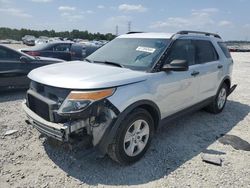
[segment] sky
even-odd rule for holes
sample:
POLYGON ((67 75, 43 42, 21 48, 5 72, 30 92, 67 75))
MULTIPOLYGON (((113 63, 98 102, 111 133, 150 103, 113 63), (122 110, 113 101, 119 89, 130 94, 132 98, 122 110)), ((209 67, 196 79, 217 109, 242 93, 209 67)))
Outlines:
POLYGON ((180 30, 195 30, 212 32, 220 34, 226 40, 250 40, 250 0, 145 0, 141 1, 137 0, 104 0, 41 0, 0 0, 0 27, 21 28, 40 30, 49 30, 53 29, 57 31, 70 31, 74 29, 83 30, 87 30, 91 32, 110 33, 116 34, 116 25, 118 25, 118 33, 121 34, 128 32, 128 23, 131 22, 131 31, 160 32, 174 33, 180 30))

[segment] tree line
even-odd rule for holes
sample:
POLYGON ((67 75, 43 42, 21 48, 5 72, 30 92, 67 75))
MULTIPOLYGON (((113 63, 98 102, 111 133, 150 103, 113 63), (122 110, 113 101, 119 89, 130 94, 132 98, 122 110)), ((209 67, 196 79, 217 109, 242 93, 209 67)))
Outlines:
POLYGON ((42 30, 42 31, 26 29, 13 29, 4 27, 0 27, 0 39, 8 39, 21 40, 23 36, 28 35, 32 35, 36 37, 42 36, 53 37, 59 37, 73 39, 79 38, 78 39, 98 40, 111 40, 115 38, 115 35, 111 34, 113 33, 102 34, 98 32, 96 33, 91 33, 86 30, 87 31, 81 31, 77 30, 67 31, 56 32, 55 30, 42 30))

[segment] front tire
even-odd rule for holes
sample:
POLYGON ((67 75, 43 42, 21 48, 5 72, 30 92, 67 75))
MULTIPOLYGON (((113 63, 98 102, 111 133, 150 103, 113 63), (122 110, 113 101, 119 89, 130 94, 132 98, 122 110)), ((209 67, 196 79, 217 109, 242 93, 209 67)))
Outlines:
POLYGON ((226 104, 227 100, 228 93, 229 89, 227 85, 224 82, 218 91, 216 96, 211 104, 205 108, 207 111, 212 113, 217 114, 223 111, 224 108, 226 104))
POLYGON ((130 164, 135 162, 142 158, 149 146, 154 132, 154 122, 152 117, 149 112, 141 108, 138 108, 129 113, 122 123, 116 133, 115 137, 113 140, 112 144, 109 145, 108 152, 109 156, 114 160, 121 164, 130 164))

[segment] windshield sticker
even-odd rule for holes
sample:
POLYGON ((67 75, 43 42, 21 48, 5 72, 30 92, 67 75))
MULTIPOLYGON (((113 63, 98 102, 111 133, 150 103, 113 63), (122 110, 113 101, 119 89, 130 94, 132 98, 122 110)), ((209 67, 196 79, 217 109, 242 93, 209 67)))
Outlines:
POLYGON ((156 49, 154 48, 147 47, 139 46, 138 46, 136 50, 137 51, 145 52, 150 53, 154 53, 156 49))

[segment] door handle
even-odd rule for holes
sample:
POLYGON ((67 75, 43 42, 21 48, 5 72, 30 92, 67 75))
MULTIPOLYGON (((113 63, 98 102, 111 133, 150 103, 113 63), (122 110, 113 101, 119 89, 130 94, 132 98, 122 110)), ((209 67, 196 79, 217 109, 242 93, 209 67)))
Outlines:
POLYGON ((223 65, 218 65, 217 68, 219 69, 223 68, 223 65))
POLYGON ((195 71, 194 71, 190 74, 193 76, 195 76, 199 74, 201 72, 195 71))

